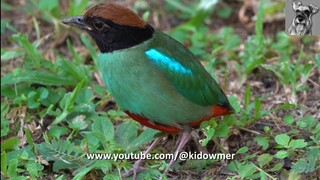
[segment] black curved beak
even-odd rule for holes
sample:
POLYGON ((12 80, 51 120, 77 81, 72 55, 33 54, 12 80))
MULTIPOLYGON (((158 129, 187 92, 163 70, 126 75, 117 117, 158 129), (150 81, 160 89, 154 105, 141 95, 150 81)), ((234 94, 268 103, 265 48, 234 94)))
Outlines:
POLYGON ((87 30, 91 31, 93 29, 87 24, 86 24, 83 18, 83 16, 73 16, 75 17, 70 17, 63 20, 62 21, 63 23, 67 25, 76 27, 80 29, 87 30))

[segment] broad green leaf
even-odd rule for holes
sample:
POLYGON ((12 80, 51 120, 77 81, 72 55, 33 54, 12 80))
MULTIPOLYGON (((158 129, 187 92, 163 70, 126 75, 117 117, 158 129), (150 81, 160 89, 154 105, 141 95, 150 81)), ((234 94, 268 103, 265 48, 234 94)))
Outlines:
POLYGON ((297 172, 303 173, 307 171, 308 167, 308 162, 304 159, 299 159, 297 162, 292 165, 292 169, 297 172))
POLYGON ((115 134, 115 139, 117 143, 121 144, 122 148, 126 150, 127 152, 128 144, 129 144, 137 138, 138 132, 138 128, 137 123, 136 123, 133 121, 126 121, 122 123, 117 127, 115 134))
POLYGON ((35 178, 35 177, 39 177, 42 176, 42 171, 44 168, 41 164, 34 162, 30 162, 26 164, 27 171, 28 171, 31 176, 35 178))
POLYGON ((18 165, 18 161, 19 162, 17 158, 13 159, 8 163, 8 166, 7 173, 9 177, 13 177, 17 176, 18 165))
POLYGON ((269 170, 272 171, 279 171, 283 166, 283 164, 281 163, 277 163, 274 167, 269 170))
POLYGON ((114 139, 114 129, 113 125, 110 120, 106 117, 95 117, 93 121, 94 121, 92 125, 92 131, 97 134, 100 138, 103 138, 100 140, 107 141, 113 141, 114 139))
POLYGON ((27 97, 28 99, 28 107, 31 109, 35 109, 39 107, 40 106, 40 102, 38 100, 38 96, 37 92, 33 91, 29 92, 27 97))
POLYGON ((128 143, 127 152, 131 152, 137 150, 137 148, 141 147, 142 144, 143 146, 143 144, 151 141, 155 139, 155 135, 160 132, 158 130, 150 129, 152 128, 147 128, 147 129, 143 131, 140 135, 129 144, 128 143))
POLYGON ((228 169, 232 171, 237 172, 238 168, 241 166, 242 166, 239 161, 235 160, 232 161, 227 165, 228 169))
POLYGON ((307 158, 301 158, 295 163, 292 166, 293 171, 303 173, 309 173, 315 171, 316 167, 316 163, 319 159, 319 152, 320 150, 317 148, 313 148, 306 154, 307 158))
POLYGON ((246 153, 249 149, 249 148, 245 146, 246 147, 243 147, 237 150, 236 154, 241 154, 246 153))
POLYGON ((219 123, 217 128, 215 128, 215 134, 213 134, 217 137, 226 137, 228 134, 230 130, 230 129, 225 122, 226 121, 221 121, 223 122, 219 123))
POLYGON ((223 118, 222 122, 224 123, 229 127, 235 125, 237 120, 235 116, 231 115, 225 115, 227 116, 223 116, 223 118))
POLYGON ((76 102, 79 104, 83 103, 87 103, 91 102, 94 97, 94 93, 92 91, 89 87, 85 87, 81 89, 78 96, 77 97, 76 102))
POLYGON ((273 159, 273 155, 272 155, 268 153, 260 155, 257 159, 258 162, 260 167, 262 168, 263 166, 268 165, 271 160, 273 159))
POLYGON ((258 143, 261 147, 262 145, 262 149, 265 150, 269 147, 269 139, 267 137, 257 136, 253 139, 257 142, 257 145, 258 143))
POLYGON ((52 125, 48 132, 48 136, 57 138, 58 139, 63 135, 64 135, 68 132, 68 128, 64 127, 61 127, 57 125, 52 125))
POLYGON ((284 122, 288 125, 292 125, 293 121, 293 115, 291 114, 286 116, 285 115, 284 122))
POLYGON ((289 153, 287 151, 281 150, 277 152, 275 156, 276 157, 280 159, 282 159, 286 157, 288 157, 289 153))
POLYGON ((5 151, 18 149, 19 142, 19 138, 15 136, 16 137, 12 137, 6 140, 1 143, 1 151, 5 151))
POLYGON ((320 124, 319 122, 311 132, 313 134, 320 134, 320 124))
POLYGON ((317 122, 315 118, 311 116, 303 116, 303 117, 298 120, 297 120, 296 124, 301 128, 305 128, 309 130, 311 130, 311 129, 316 123, 317 122))
POLYGON ((39 100, 42 100, 47 98, 49 94, 49 92, 47 88, 41 87, 37 89, 37 91, 39 95, 39 100))
POLYGON ((244 179, 242 178, 247 178, 255 173, 257 170, 254 165, 253 166, 250 162, 249 164, 247 164, 238 169, 238 172, 241 178, 244 179))
POLYGON ((276 136, 275 139, 276 143, 283 146, 288 146, 290 139, 290 137, 286 134, 280 134, 276 136))
POLYGON ((290 147, 294 149, 299 148, 303 148, 307 146, 308 145, 307 142, 304 141, 306 140, 300 139, 296 140, 291 140, 289 144, 289 148, 290 147))

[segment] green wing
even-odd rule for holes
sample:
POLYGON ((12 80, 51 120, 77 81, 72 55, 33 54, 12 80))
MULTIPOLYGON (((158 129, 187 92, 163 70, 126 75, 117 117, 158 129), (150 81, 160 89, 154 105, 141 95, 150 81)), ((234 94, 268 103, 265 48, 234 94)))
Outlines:
POLYGON ((225 95, 218 84, 210 75, 201 64, 197 57, 196 57, 186 48, 180 43, 169 36, 165 34, 160 32, 156 32, 154 36, 154 40, 151 42, 150 47, 145 53, 149 60, 150 60, 166 75, 169 80, 179 93, 191 101, 197 104, 205 106, 211 105, 215 105, 230 106, 226 96, 225 95))

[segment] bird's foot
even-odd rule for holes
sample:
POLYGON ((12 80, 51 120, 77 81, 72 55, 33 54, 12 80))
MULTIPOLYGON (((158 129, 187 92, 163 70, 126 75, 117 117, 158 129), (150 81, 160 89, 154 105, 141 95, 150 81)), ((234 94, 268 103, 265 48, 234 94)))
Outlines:
MULTIPOLYGON (((136 178, 137 173, 142 172, 140 171, 144 171, 147 169, 141 166, 142 162, 142 159, 139 160, 134 163, 132 170, 131 168, 128 172, 122 174, 121 176, 124 178, 124 177, 128 177, 132 175, 133 175, 133 179, 135 180, 136 178)), ((162 138, 160 137, 158 137, 148 148, 144 154, 146 155, 146 154, 150 153, 153 148, 160 142, 162 138)))
POLYGON ((133 168, 126 172, 121 175, 122 178, 128 177, 132 175, 133 175, 133 180, 137 179, 136 178, 137 173, 141 172, 146 170, 147 169, 141 166, 142 162, 142 160, 139 160, 135 162, 133 166, 133 168))
POLYGON ((163 173, 164 176, 167 176, 170 171, 172 171, 171 167, 167 167, 163 173))
MULTIPOLYGON (((182 131, 184 132, 180 135, 178 147, 176 149, 174 155, 175 153, 175 157, 178 157, 178 155, 182 149, 188 141, 189 140, 191 136, 191 132, 189 131, 182 131)), ((175 159, 171 159, 171 160, 168 166, 165 170, 163 174, 166 175, 167 175, 168 172, 171 171, 171 167, 174 165, 175 161, 175 159)))

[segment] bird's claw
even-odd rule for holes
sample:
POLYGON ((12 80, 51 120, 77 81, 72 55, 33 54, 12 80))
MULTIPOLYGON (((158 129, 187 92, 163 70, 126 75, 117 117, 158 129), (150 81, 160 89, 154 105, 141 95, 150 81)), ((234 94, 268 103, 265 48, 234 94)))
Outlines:
POLYGON ((141 166, 142 161, 140 160, 139 160, 135 162, 133 166, 133 168, 126 172, 121 175, 122 178, 128 177, 132 175, 133 175, 133 180, 137 179, 136 178, 137 173, 144 171, 148 170, 147 169, 141 166))

